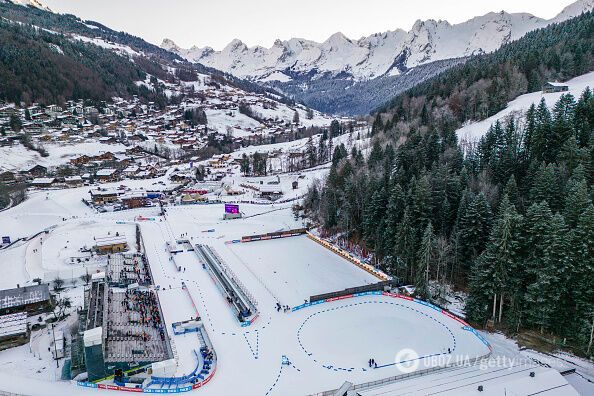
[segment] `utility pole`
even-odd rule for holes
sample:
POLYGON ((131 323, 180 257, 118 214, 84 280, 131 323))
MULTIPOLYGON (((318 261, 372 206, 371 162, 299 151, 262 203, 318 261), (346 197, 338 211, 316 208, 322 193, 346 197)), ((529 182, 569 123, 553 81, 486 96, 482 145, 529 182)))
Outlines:
POLYGON ((52 330, 54 345, 54 357, 56 361, 56 367, 59 368, 59 365, 57 353, 57 349, 55 335, 55 324, 56 323, 52 324, 52 330))

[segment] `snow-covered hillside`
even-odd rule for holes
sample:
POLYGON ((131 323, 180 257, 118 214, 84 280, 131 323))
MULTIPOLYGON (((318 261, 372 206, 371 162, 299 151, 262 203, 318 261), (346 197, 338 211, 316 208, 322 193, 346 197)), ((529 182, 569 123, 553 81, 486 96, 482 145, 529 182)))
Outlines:
POLYGON ((88 140, 83 142, 73 144, 55 143, 47 144, 43 147, 48 151, 48 157, 43 157, 37 152, 26 148, 20 144, 4 147, 0 147, 0 171, 19 171, 28 169, 36 165, 41 165, 49 168, 67 164, 72 159, 79 156, 83 153, 90 156, 100 155, 106 152, 121 153, 125 151, 126 147, 120 144, 107 145, 92 140, 88 140))
POLYGON ((239 40, 234 40, 221 51, 215 51, 210 47, 182 49, 169 39, 163 40, 162 47, 177 53, 186 59, 227 72, 239 77, 263 81, 289 81, 296 75, 303 75, 314 71, 320 74, 329 72, 334 75, 345 73, 359 81, 387 75, 396 75, 415 66, 439 60, 469 56, 475 54, 492 52, 504 44, 522 37, 528 32, 552 23, 564 21, 594 8, 594 0, 579 0, 566 8, 552 20, 546 20, 524 13, 493 12, 453 25, 446 21, 418 20, 409 32, 400 29, 376 34, 356 40, 349 39, 343 33, 336 33, 322 43, 296 38, 285 41, 277 40, 270 49, 259 46, 249 47, 239 40))
POLYGON ((459 141, 463 144, 476 142, 488 131, 489 127, 498 120, 503 120, 507 117, 514 116, 523 116, 532 103, 536 105, 544 98, 548 107, 553 107, 556 102, 562 94, 569 93, 578 98, 587 87, 594 88, 594 71, 570 80, 565 83, 569 88, 569 92, 553 93, 548 93, 536 92, 523 95, 508 103, 507 107, 498 113, 484 120, 477 122, 469 122, 461 128, 456 131, 459 141))
MULTIPOLYGON (((204 109, 207 116, 209 129, 223 135, 230 133, 235 137, 245 137, 255 134, 269 134, 285 128, 290 128, 296 111, 299 115, 299 125, 306 128, 314 126, 323 127, 329 126, 333 117, 311 109, 311 119, 307 115, 308 109, 301 104, 289 105, 275 100, 274 96, 265 96, 247 92, 237 87, 220 83, 213 85, 211 75, 197 73, 197 81, 189 82, 180 82, 176 84, 159 81, 165 88, 167 96, 179 95, 184 91, 187 95, 188 88, 201 96, 200 104, 185 106, 189 108, 200 107, 204 109), (243 114, 239 110, 239 104, 248 104, 253 113, 253 117, 243 114)), ((150 76, 147 77, 146 85, 150 80, 150 76)))

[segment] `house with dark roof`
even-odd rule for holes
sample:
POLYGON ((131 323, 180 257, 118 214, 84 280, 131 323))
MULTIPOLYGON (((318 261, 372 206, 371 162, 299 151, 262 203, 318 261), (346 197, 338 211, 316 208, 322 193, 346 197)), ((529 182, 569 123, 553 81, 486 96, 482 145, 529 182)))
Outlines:
POLYGON ((31 168, 26 171, 26 173, 28 173, 33 177, 44 177, 47 173, 47 168, 44 166, 37 164, 31 168))
POLYGON ((28 312, 29 314, 41 312, 51 309, 51 298, 48 284, 41 284, 10 289, 0 290, 0 315, 22 312, 28 312))
POLYGON ((543 90, 542 88, 543 93, 565 92, 569 90, 569 88, 567 84, 556 82, 546 82, 543 86, 543 90))

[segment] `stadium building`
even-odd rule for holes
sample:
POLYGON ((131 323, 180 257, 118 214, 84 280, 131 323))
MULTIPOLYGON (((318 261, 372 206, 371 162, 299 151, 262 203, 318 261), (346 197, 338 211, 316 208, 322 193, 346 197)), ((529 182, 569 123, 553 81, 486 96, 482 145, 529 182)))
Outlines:
POLYGON ((173 355, 157 294, 152 285, 150 269, 144 256, 140 254, 117 254, 109 258, 106 273, 94 274, 85 294, 84 308, 79 314, 79 326, 77 335, 73 337, 69 372, 65 377, 74 378, 83 372, 87 372, 89 381, 96 381, 112 375, 121 370, 126 371, 144 367, 153 363, 171 359, 173 355))

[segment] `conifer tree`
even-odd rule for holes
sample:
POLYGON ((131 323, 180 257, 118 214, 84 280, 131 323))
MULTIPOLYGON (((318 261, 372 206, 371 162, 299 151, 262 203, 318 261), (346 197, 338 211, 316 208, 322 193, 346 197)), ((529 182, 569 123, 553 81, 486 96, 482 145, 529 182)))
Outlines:
POLYGON ((559 214, 555 214, 548 222, 546 233, 541 236, 539 243, 539 250, 543 252, 543 256, 539 258, 538 269, 532 267, 534 282, 528 285, 526 296, 526 300, 528 304, 527 314, 529 323, 539 328, 541 332, 552 329, 555 325, 554 321, 559 305, 561 288, 569 277, 569 270, 571 266, 567 236, 567 229, 563 217, 559 214))
POLYGON ((458 230, 458 237, 460 242, 459 257, 461 263, 465 268, 469 268, 474 259, 481 253, 484 248, 489 235, 491 223, 491 211, 490 206, 486 200, 485 196, 481 193, 473 198, 471 202, 469 203, 465 212, 461 214, 458 230))
POLYGON ((550 145, 552 124, 551 119, 551 115, 544 98, 542 98, 536 110, 536 127, 533 136, 532 145, 534 154, 534 158, 538 161, 544 161, 548 163, 552 161, 553 155, 550 145))
POLYGON ((395 247, 395 255, 398 261, 403 264, 399 266, 399 271, 397 272, 397 276, 408 281, 412 281, 414 274, 414 266, 416 255, 415 255, 417 248, 416 237, 416 233, 413 225, 410 207, 407 206, 404 212, 403 218, 397 229, 397 235, 395 247))
POLYGON ((593 354, 592 347, 591 331, 594 324, 594 289, 592 286, 592 279, 594 279, 594 206, 590 203, 586 209, 582 212, 575 227, 571 233, 571 245, 570 249, 574 265, 570 283, 573 292, 572 299, 575 303, 575 309, 570 310, 569 315, 572 319, 566 324, 575 324, 575 326, 571 326, 570 330, 575 330, 575 334, 579 342, 589 354, 593 354))
POLYGON ((559 182, 554 165, 541 163, 530 191, 530 199, 532 203, 538 203, 544 201, 548 204, 551 209, 555 209, 559 208, 561 196, 559 182))
POLYGON ((487 246, 478 259, 473 269, 472 279, 470 291, 472 298, 469 303, 468 309, 470 314, 481 322, 490 316, 497 322, 502 320, 505 299, 510 297, 510 291, 509 287, 511 274, 520 264, 520 232, 521 216, 517 213, 515 208, 507 196, 504 196, 499 211, 499 215, 492 229, 487 246), (490 315, 486 312, 492 306, 490 315))
POLYGON ((566 188, 567 192, 565 203, 564 215, 568 226, 572 228, 576 226, 580 217, 590 205, 591 201, 588 192, 588 188, 586 180, 585 180, 583 167, 580 166, 569 180, 566 188))
POLYGON ((573 133, 574 120, 573 120, 575 105, 575 98, 570 94, 565 94, 555 103, 552 114, 553 118, 551 133, 551 140, 548 142, 550 154, 550 162, 556 161, 558 155, 564 144, 573 133))
POLYGON ((431 218, 432 214, 431 187, 427 175, 423 175, 420 179, 412 181, 413 188, 411 200, 411 214, 414 221, 414 225, 418 239, 420 238, 431 218))
POLYGON ((590 140, 590 136, 594 126, 594 96, 590 88, 588 86, 583 92, 578 101, 575 107, 575 113, 573 117, 573 126, 578 144, 581 148, 586 147, 590 140))
POLYGON ((397 228, 397 226, 401 220, 404 213, 405 205, 405 195, 403 189, 399 184, 395 184, 390 191, 390 196, 389 196, 385 214, 386 220, 383 237, 386 245, 393 248, 395 243, 397 228))
POLYGON ((430 285, 429 286, 431 266, 435 260, 437 255, 436 246, 436 240, 431 223, 428 223, 424 231, 419 250, 416 276, 415 281, 415 290, 414 295, 424 300, 431 300, 430 285))
POLYGON ((523 152, 525 160, 530 160, 534 158, 534 151, 533 153, 534 145, 534 140, 536 136, 537 121, 536 120, 536 108, 533 102, 526 113, 525 119, 525 123, 523 145, 523 152))
POLYGON ((511 175, 506 184, 503 191, 504 196, 507 196, 511 204, 512 204, 519 210, 521 210, 522 206, 518 189, 515 177, 514 175, 511 175))

